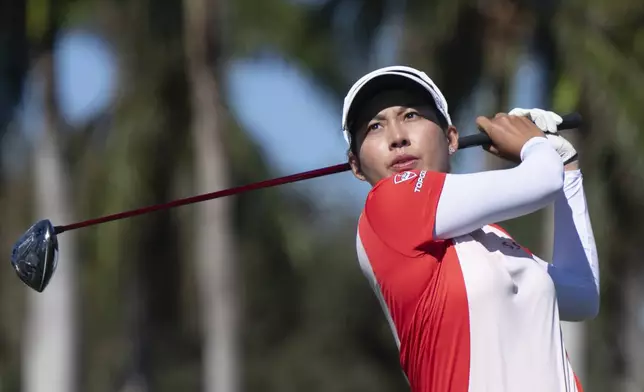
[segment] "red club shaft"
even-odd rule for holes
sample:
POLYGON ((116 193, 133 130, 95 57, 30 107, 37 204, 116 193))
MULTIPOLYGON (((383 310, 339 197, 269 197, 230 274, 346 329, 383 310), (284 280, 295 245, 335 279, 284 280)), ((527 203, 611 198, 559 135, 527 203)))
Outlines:
POLYGON ((282 177, 262 181, 205 194, 189 197, 168 202, 139 208, 79 222, 61 226, 55 226, 55 233, 59 234, 64 232, 117 220, 128 218, 153 212, 205 201, 259 189, 266 188, 323 176, 343 172, 351 169, 348 163, 335 165, 282 177))

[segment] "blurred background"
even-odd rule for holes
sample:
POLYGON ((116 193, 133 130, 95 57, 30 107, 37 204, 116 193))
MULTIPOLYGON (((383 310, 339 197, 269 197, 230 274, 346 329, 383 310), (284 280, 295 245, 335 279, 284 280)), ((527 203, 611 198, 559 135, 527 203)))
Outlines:
MULTIPOLYGON (((43 294, 23 286, 9 265, 10 247, 33 222, 44 217, 60 224, 343 162, 346 148, 340 129, 342 99, 352 82, 381 65, 407 64, 431 74, 448 98, 451 114, 463 135, 475 132, 474 117, 517 108, 543 107, 562 113, 577 110, 585 117, 584 127, 568 133, 580 151, 588 201, 600 254, 602 295, 600 316, 594 321, 564 325, 565 340, 574 367, 588 392, 644 391, 644 109, 644 8, 639 0, 158 0, 3 0, 0 4, 0 195, 1 204, 0 251, 6 262, 0 278, 0 390, 33 392, 298 391, 408 391, 386 321, 355 257, 355 227, 368 187, 345 173, 102 225, 61 235, 59 269, 43 294)), ((552 244, 552 211, 547 210, 502 224, 537 255, 549 260, 552 244)), ((478 148, 458 152, 454 164, 455 172, 471 172, 504 166, 478 148)))

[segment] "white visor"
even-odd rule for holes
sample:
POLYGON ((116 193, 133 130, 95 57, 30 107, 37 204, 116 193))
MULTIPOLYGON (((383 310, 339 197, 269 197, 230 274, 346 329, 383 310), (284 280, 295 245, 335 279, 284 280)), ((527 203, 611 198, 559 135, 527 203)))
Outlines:
POLYGON ((361 78, 352 86, 344 100, 342 124, 342 128, 345 140, 350 147, 351 143, 351 136, 347 122, 353 105, 374 92, 384 87, 390 86, 395 87, 397 83, 401 86, 407 82, 411 81, 417 84, 427 91, 431 96, 436 105, 438 111, 446 121, 448 125, 452 125, 451 119, 448 112, 448 105, 442 93, 435 84, 425 73, 413 68, 404 66, 391 66, 378 69, 369 73, 361 78))

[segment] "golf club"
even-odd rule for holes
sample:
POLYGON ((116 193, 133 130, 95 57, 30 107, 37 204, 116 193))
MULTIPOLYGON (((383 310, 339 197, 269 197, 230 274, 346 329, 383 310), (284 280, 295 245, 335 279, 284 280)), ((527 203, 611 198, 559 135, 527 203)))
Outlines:
MULTIPOLYGON (((347 162, 327 167, 249 184, 209 193, 176 200, 170 202, 149 206, 61 226, 54 226, 48 219, 40 220, 30 227, 19 239, 12 248, 11 263, 19 278, 28 286, 36 291, 41 292, 46 288, 56 270, 59 250, 57 236, 64 232, 117 220, 128 218, 160 210, 164 210, 184 205, 191 204, 259 189, 266 188, 342 172, 350 170, 350 166, 347 162)), ((459 149, 486 145, 491 143, 489 136, 482 132, 478 134, 461 137, 459 141, 459 149)), ((578 112, 562 116, 563 122, 558 125, 558 130, 578 128, 583 120, 578 112)))

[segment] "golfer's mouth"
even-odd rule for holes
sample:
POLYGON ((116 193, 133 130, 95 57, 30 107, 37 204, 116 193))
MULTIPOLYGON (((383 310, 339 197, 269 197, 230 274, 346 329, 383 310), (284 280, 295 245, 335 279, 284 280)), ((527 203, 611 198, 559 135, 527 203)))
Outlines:
POLYGON ((417 157, 410 155, 400 155, 395 158, 392 162, 390 166, 391 169, 397 172, 410 170, 414 169, 419 161, 417 157))

